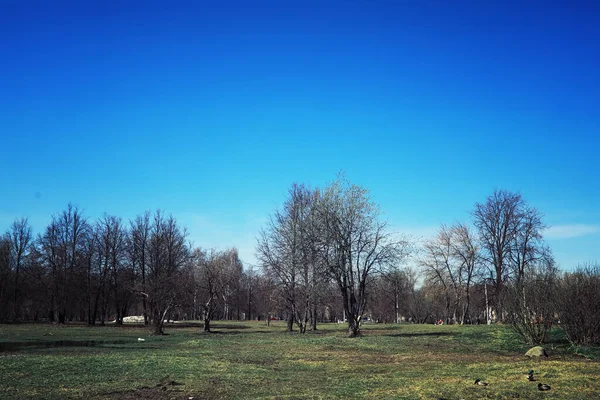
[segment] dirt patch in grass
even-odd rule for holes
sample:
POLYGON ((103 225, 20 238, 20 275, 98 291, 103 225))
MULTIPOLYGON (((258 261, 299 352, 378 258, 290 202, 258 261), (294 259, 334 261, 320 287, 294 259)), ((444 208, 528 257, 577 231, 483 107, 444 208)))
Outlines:
MULTIPOLYGON (((181 399, 188 400, 215 398, 219 398, 218 393, 215 397, 215 393, 195 394, 190 394, 185 388, 185 384, 165 377, 153 387, 140 387, 133 390, 119 391, 111 392, 98 396, 103 399, 170 399, 177 400, 181 399)), ((213 384, 218 384, 218 382, 210 382, 213 384)))

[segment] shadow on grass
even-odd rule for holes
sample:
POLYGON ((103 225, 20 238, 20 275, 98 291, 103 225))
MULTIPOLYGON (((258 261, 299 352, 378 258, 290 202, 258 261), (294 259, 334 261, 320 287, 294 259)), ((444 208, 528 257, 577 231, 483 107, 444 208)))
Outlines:
POLYGON ((241 324, 226 324, 212 323, 210 324, 211 328, 231 330, 244 330, 249 328, 248 326, 241 324))
POLYGON ((384 335, 384 336, 393 337, 434 337, 449 336, 453 336, 454 334, 455 333, 447 332, 423 332, 421 333, 401 333, 384 335))
POLYGON ((221 330, 222 328, 220 327, 216 328, 220 330, 214 330, 215 328, 211 327, 211 331, 208 332, 204 331, 200 331, 199 334, 202 335, 236 335, 259 334, 276 334, 281 332, 264 331, 258 330, 249 330, 242 332, 235 330, 237 331, 233 331, 221 330))
POLYGON ((0 352, 17 352, 23 350, 30 350, 56 348, 83 347, 95 347, 126 348, 139 349, 145 346, 121 346, 124 345, 130 345, 135 342, 132 340, 114 340, 110 341, 100 340, 57 340, 55 341, 40 341, 18 342, 4 342, 0 343, 0 352))

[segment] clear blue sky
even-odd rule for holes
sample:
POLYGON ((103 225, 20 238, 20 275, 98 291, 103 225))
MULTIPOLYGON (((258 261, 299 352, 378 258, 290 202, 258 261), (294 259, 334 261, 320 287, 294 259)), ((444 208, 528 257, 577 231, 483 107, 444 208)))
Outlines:
POLYGON ((292 182, 323 186, 343 169, 351 181, 369 188, 395 230, 419 236, 432 234, 441 223, 470 220, 469 211, 497 188, 521 192, 527 201, 546 215, 548 241, 563 269, 600 257, 600 5, 596 2, 468 2, 367 0, 324 1, 74 2, 16 1, 0 1, 0 230, 5 230, 15 217, 28 216, 37 233, 70 202, 78 204, 92 220, 106 212, 128 219, 145 210, 164 209, 187 226, 196 245, 204 247, 238 246, 245 261, 253 262, 254 238, 267 217, 283 200, 292 182))

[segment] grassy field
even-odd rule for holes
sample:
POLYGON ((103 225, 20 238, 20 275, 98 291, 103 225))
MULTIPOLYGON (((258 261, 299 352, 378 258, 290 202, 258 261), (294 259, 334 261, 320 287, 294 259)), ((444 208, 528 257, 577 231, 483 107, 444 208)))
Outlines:
POLYGON ((529 359, 523 355, 528 348, 506 326, 365 325, 360 339, 345 338, 345 326, 334 324, 322 325, 317 333, 286 333, 283 323, 277 322, 268 327, 258 322, 214 323, 214 333, 202 334, 200 325, 167 326, 167 336, 151 336, 149 330, 142 327, 97 327, 42 325, 0 325, 0 398, 191 399, 271 398, 276 399, 326 398, 415 399, 600 399, 600 352, 597 348, 573 349, 562 339, 559 331, 554 332, 553 340, 546 347, 550 355, 547 359, 529 359), (535 370, 538 381, 552 385, 549 392, 537 391, 537 382, 528 382, 524 375, 530 368, 535 370), (487 380, 487 387, 473 385, 475 379, 487 380))

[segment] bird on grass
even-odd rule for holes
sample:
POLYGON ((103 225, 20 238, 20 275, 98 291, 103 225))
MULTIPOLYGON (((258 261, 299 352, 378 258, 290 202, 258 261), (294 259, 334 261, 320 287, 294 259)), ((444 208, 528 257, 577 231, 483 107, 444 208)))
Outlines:
POLYGON ((529 370, 526 376, 529 381, 535 381, 534 372, 534 370, 529 370))
POLYGON ((489 384, 486 382, 478 379, 476 380, 475 380, 474 384, 477 385, 483 386, 487 386, 489 384))
POLYGON ((538 389, 541 391, 547 391, 551 389, 551 387, 549 385, 540 383, 538 385, 538 389))

